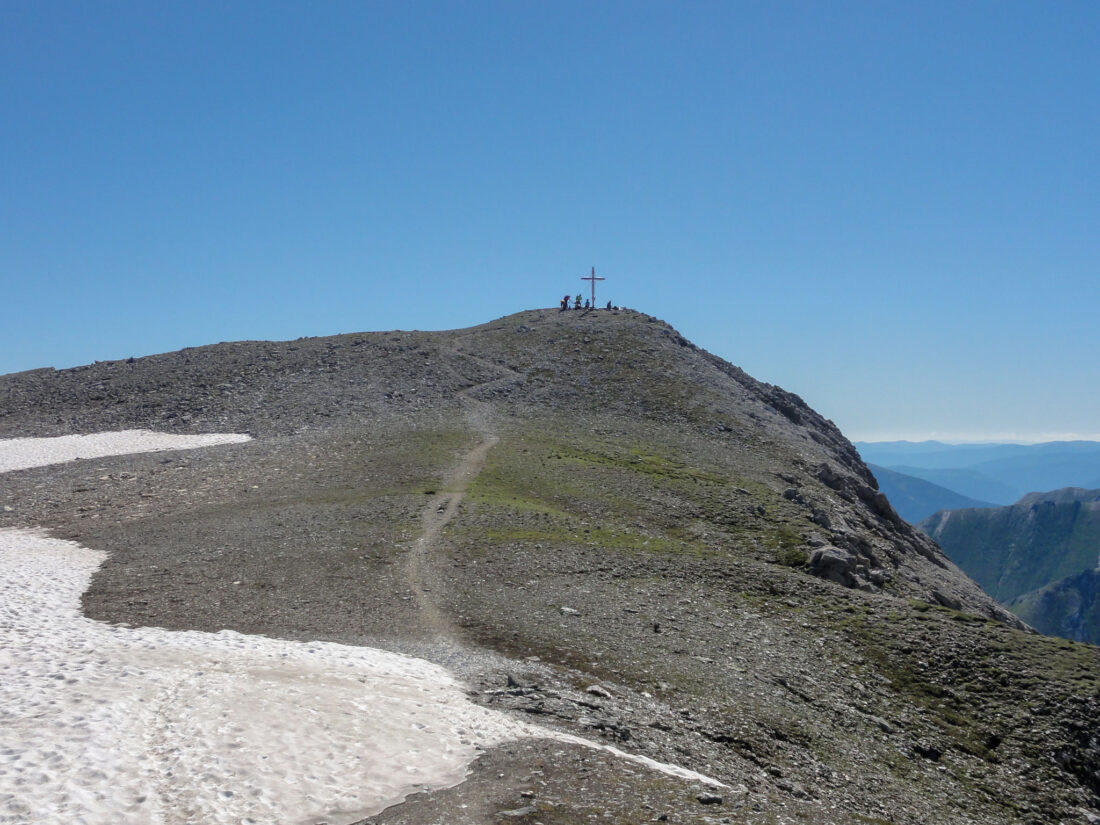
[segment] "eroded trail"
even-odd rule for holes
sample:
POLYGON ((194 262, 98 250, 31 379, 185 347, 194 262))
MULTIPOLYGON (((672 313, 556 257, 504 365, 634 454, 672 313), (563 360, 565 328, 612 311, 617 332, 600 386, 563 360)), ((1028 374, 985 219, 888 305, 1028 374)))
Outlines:
POLYGON ((406 567, 407 580, 418 608, 424 629, 435 635, 453 638, 457 635, 455 626, 439 608, 432 594, 439 586, 437 568, 431 561, 437 551, 442 530, 455 516, 467 490, 484 466, 488 453, 499 440, 492 425, 490 404, 464 396, 463 401, 467 406, 466 421, 481 436, 480 442, 465 454, 457 466, 444 481, 442 491, 431 499, 421 513, 421 530, 409 554, 406 567))

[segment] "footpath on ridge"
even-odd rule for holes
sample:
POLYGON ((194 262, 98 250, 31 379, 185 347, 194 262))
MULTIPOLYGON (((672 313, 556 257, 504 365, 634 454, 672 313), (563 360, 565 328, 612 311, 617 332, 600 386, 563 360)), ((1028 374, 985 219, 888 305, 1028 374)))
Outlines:
POLYGON ((508 381, 522 380, 522 376, 508 368, 465 353, 461 353, 508 374, 469 387, 458 394, 466 408, 465 419, 470 428, 480 436, 479 443, 463 455, 456 467, 443 479, 440 492, 431 498, 420 514, 420 532, 407 558, 406 578, 416 604, 424 631, 455 642, 458 636, 457 628, 440 609, 432 593, 442 587, 437 575, 438 566, 433 563, 438 550, 442 531, 456 515, 466 492, 483 468, 489 452, 499 441, 493 423, 493 413, 490 403, 472 398, 474 392, 508 381))

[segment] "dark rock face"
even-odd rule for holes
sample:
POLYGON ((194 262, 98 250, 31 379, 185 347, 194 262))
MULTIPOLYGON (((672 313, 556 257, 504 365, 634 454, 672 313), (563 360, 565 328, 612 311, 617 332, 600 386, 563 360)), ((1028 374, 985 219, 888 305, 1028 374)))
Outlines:
POLYGON ((222 344, 128 361, 0 377, 0 436, 11 437, 142 427, 183 432, 246 431, 257 440, 231 447, 107 459, 4 475, 0 527, 38 525, 111 554, 83 602, 92 618, 181 629, 223 630, 384 646, 433 658, 461 674, 476 701, 530 720, 716 777, 729 789, 707 788, 574 748, 531 741, 487 752, 463 786, 419 796, 375 819, 391 823, 530 821, 569 823, 607 816, 620 821, 855 822, 1076 822, 1100 806, 1094 781, 1100 664, 1093 649, 1030 634, 892 510, 853 448, 836 427, 794 396, 696 348, 662 321, 636 312, 531 311, 463 331, 359 334, 281 343, 222 344), (419 539, 434 518, 437 530, 429 551, 419 539))

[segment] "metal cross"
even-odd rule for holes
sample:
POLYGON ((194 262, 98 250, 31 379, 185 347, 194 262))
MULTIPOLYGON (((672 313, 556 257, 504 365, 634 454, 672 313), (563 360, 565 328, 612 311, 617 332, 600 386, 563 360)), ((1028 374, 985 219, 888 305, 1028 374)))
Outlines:
POLYGON ((586 277, 581 277, 582 280, 591 282, 591 308, 596 309, 595 292, 595 282, 598 281, 607 280, 604 278, 595 276, 595 269, 592 267, 590 276, 586 277))

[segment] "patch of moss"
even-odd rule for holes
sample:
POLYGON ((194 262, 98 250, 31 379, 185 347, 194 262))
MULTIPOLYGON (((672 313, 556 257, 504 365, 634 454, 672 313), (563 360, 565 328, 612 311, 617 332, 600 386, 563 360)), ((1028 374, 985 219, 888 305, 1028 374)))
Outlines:
POLYGON ((585 545, 611 551, 643 552, 700 555, 706 551, 700 544, 672 540, 661 536, 642 534, 623 529, 603 528, 572 528, 567 525, 548 525, 533 528, 523 527, 494 527, 478 531, 489 544, 525 543, 585 545))
POLYGON ((785 524, 780 524, 764 530, 762 534, 763 543, 774 550, 777 562, 783 566, 792 567, 800 567, 808 564, 809 558, 803 547, 803 539, 800 533, 785 524))
POLYGON ((729 483, 728 479, 713 472, 690 466, 683 462, 657 453, 640 446, 635 446, 621 450, 604 449, 599 451, 563 445, 551 456, 556 459, 586 464, 593 464, 623 469, 653 477, 657 479, 724 485, 729 483))
POLYGON ((474 503, 516 511, 542 514, 563 517, 570 515, 559 507, 537 498, 514 493, 507 486, 488 483, 478 485, 467 494, 467 500, 474 503))
POLYGON ((776 559, 777 563, 783 566, 795 568, 804 566, 808 564, 809 558, 808 554, 802 548, 798 547, 788 548, 784 546, 777 550, 776 559))

